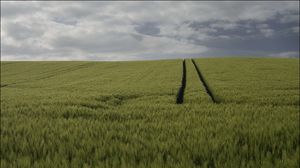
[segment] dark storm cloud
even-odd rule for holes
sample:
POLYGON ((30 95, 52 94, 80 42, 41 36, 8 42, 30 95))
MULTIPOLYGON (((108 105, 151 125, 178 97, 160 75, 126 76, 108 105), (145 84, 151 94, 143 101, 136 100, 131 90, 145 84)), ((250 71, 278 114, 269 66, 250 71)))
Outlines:
POLYGON ((239 39, 216 39, 205 41, 206 42, 200 41, 199 41, 194 42, 200 45, 205 45, 211 48, 221 49, 229 52, 235 53, 235 51, 248 51, 255 55, 256 55, 255 52, 259 53, 260 51, 265 53, 269 53, 270 54, 274 52, 291 51, 299 51, 299 38, 294 36, 290 37, 280 38, 270 38, 252 39, 241 40, 239 39))
MULTIPOLYGON (((205 54, 222 55, 223 52, 225 56, 226 55, 257 55, 261 56, 265 54, 265 55, 269 55, 273 52, 292 51, 299 51, 299 32, 295 31, 299 24, 299 21, 294 19, 294 12, 293 17, 289 18, 282 15, 277 15, 273 18, 265 21, 264 22, 252 20, 241 20, 236 22, 232 22, 224 20, 217 20, 202 22, 192 22, 188 25, 196 31, 203 29, 209 29, 215 31, 209 31, 206 33, 212 37, 209 39, 203 39, 203 40, 191 37, 190 40, 194 41, 197 45, 204 45, 210 48, 214 48, 215 52, 208 52, 205 54), (287 18, 289 19, 282 19, 287 18)), ((295 58, 297 55, 295 52, 295 58)))
POLYGON ((217 20, 202 22, 192 22, 188 25, 196 31, 208 29, 207 34, 213 37, 226 36, 233 38, 245 39, 250 38, 256 38, 260 41, 263 36, 292 36, 297 37, 297 32, 293 31, 294 30, 290 28, 294 28, 298 27, 299 23, 298 21, 289 22, 285 23, 280 22, 280 17, 272 19, 262 22, 251 20, 241 20, 236 22, 232 22, 224 20, 217 20))
POLYGON ((299 2, 188 2, 74 2, 69 1, 65 2, 1 2, 1 60, 117 60, 177 58, 204 56, 262 56, 295 57, 299 56, 299 2))

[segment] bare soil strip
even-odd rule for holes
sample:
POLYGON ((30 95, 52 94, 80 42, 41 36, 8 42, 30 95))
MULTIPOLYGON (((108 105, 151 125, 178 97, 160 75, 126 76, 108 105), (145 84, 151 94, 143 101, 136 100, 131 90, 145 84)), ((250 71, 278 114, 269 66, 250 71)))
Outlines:
POLYGON ((194 59, 191 59, 198 74, 200 80, 204 87, 205 87, 206 91, 211 98, 214 103, 220 103, 220 101, 214 94, 212 90, 207 83, 204 77, 199 68, 195 62, 194 59))
POLYGON ((184 100, 184 93, 186 85, 186 64, 184 59, 183 61, 183 73, 182 77, 181 86, 179 89, 177 96, 176 103, 178 104, 182 104, 184 100))

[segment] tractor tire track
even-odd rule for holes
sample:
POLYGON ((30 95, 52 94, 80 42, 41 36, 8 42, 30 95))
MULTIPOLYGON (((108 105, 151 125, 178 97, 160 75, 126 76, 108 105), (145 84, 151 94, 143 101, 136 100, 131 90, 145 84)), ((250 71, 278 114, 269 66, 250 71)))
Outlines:
POLYGON ((195 59, 191 59, 194 66, 198 74, 200 80, 202 84, 205 88, 207 93, 210 97, 214 103, 220 103, 220 99, 215 95, 210 87, 206 81, 204 77, 199 68, 194 60, 195 59))
POLYGON ((177 95, 176 104, 182 104, 184 100, 184 93, 186 86, 186 67, 185 58, 183 61, 183 72, 182 76, 181 87, 180 87, 177 95))

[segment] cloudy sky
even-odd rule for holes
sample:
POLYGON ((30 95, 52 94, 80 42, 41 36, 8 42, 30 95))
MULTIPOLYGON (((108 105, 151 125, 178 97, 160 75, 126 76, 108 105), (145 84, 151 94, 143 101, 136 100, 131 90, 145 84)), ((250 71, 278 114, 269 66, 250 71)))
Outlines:
POLYGON ((1 60, 125 60, 162 59, 192 57, 239 56, 293 57, 299 57, 299 1, 287 2, 202 2, 164 2, 160 1, 154 2, 70 2, 1 2, 1 60))

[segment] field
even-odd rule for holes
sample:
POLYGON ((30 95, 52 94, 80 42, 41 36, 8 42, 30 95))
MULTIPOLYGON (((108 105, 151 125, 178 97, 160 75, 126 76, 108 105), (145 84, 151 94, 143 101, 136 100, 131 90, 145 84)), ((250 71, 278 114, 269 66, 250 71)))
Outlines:
POLYGON ((299 125, 299 59, 249 58, 208 58, 204 59, 185 59, 185 74, 183 68, 183 60, 140 61, 116 62, 1 62, 1 168, 10 167, 167 167, 288 167, 298 167, 300 164, 299 125), (178 93, 184 82, 183 101, 177 105, 178 93), (196 67, 203 76, 200 80, 196 67))

